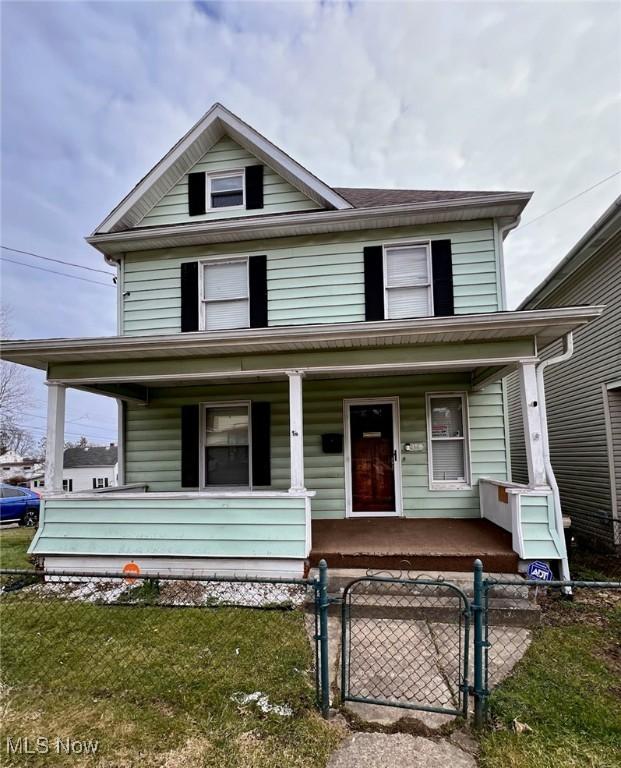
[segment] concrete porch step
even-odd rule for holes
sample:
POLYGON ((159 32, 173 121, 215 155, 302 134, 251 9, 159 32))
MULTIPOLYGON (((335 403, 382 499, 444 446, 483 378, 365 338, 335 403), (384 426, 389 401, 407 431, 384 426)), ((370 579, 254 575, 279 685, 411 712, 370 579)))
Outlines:
MULTIPOLYGON (((357 618, 420 620, 453 623, 459 620, 463 604, 455 591, 450 585, 457 587, 471 600, 473 595, 472 574, 467 572, 440 573, 431 571, 419 575, 421 579, 439 582, 433 585, 408 585, 389 583, 367 579, 367 571, 358 569, 329 569, 328 593, 332 599, 341 600, 346 585, 358 578, 365 579, 352 590, 351 616, 357 618)), ((499 586, 490 589, 488 609, 489 624, 517 627, 535 627, 540 622, 540 610, 536 603, 530 600, 527 586, 499 586)), ((330 615, 340 615, 341 606, 340 602, 330 605, 330 615)), ((492 574, 496 578, 516 579, 514 574, 492 574)), ((317 569, 312 569, 310 575, 317 576, 317 569)))

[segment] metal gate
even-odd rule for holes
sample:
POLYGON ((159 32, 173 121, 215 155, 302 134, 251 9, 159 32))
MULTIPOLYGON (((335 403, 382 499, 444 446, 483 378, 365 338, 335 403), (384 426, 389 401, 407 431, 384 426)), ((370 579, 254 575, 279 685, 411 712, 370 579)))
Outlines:
POLYGON ((471 608, 469 599, 459 587, 445 581, 421 578, 407 579, 369 576, 351 581, 343 591, 341 621, 341 700, 384 705, 456 715, 467 716, 470 620, 471 608))

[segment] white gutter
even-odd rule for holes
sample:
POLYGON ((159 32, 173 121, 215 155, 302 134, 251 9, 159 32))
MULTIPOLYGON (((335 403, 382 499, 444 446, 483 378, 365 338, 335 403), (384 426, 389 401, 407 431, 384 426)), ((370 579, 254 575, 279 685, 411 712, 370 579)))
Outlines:
MULTIPOLYGON (((541 361, 536 367, 537 386, 541 424, 541 431, 544 465, 548 484, 552 488, 554 500, 556 529, 561 543, 565 549, 565 553, 561 560, 561 579, 570 580, 570 573, 567 552, 565 547, 563 518, 558 485, 555 477, 550 458, 547 413, 544 382, 544 374, 547 367, 564 362, 571 358, 574 350, 573 333, 569 332, 564 338, 564 352, 557 356, 541 361)), ((565 588, 566 594, 571 594, 571 588, 565 588)))

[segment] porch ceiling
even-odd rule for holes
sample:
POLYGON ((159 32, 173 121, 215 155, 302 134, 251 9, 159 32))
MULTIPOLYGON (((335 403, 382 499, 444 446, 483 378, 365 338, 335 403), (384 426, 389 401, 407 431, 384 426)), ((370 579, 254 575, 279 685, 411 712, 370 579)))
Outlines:
MULTIPOLYGON (((49 339, 3 342, 0 356, 5 360, 44 370, 55 364, 118 363, 130 361, 169 361, 239 355, 268 355, 272 353, 305 353, 294 363, 288 362, 289 367, 303 368, 308 352, 344 351, 440 344, 471 344, 516 340, 532 340, 537 351, 571 331, 598 317, 604 310, 603 306, 575 307, 411 319, 407 320, 245 329, 235 332, 198 332, 150 336, 118 336, 93 338, 49 339)), ((473 357, 472 365, 490 364, 473 357)))

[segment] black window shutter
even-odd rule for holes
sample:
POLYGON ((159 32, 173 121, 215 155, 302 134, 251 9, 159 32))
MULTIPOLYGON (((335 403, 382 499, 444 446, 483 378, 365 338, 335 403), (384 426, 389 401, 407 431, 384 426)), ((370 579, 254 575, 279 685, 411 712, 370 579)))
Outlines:
POLYGON ((186 405, 181 407, 181 486, 185 488, 199 488, 199 405, 186 405))
POLYGON ((206 213, 206 177, 205 172, 196 172, 188 174, 188 211, 190 216, 200 215, 206 213))
POLYGON ((199 324, 198 266, 198 262, 181 263, 181 331, 185 332, 198 330, 199 324))
POLYGON ((271 402, 252 402, 251 409, 252 451, 252 486, 271 486, 271 402))
POLYGON ((452 259, 451 240, 432 240, 432 269, 434 312, 434 316, 445 316, 454 315, 454 305, 452 259))
POLYGON ((368 321, 383 320, 385 316, 384 313, 384 286, 383 263, 383 251, 382 246, 370 246, 364 248, 364 271, 365 293, 365 319, 368 321))
POLYGON ((263 187, 264 165, 255 165, 245 167, 245 193, 246 209, 262 209, 264 206, 264 192, 263 187))
POLYGON ((249 280, 250 316, 250 327, 267 327, 268 323, 267 266, 266 267, 267 257, 264 255, 249 257, 249 280))

